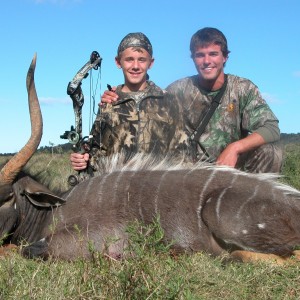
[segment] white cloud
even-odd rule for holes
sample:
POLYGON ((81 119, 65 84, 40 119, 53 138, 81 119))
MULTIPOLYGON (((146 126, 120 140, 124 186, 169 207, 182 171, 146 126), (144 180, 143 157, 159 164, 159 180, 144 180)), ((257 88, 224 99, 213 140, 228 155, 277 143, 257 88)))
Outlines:
POLYGON ((283 101, 279 99, 274 95, 266 93, 262 93, 262 97, 269 103, 275 104, 279 104, 283 103, 283 101))
POLYGON ((45 97, 39 97, 39 102, 42 104, 50 105, 55 104, 71 104, 72 102, 70 98, 68 97, 61 98, 45 97))
POLYGON ((300 77, 300 71, 297 71, 293 72, 293 75, 296 77, 300 77))

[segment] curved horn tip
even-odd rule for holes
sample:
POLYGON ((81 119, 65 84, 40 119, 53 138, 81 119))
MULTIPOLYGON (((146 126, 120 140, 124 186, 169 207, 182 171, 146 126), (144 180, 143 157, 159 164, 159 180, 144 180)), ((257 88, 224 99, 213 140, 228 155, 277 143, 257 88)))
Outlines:
POLYGON ((30 68, 35 68, 37 56, 37 53, 35 52, 31 63, 30 68))
POLYGON ((26 82, 27 90, 28 90, 31 83, 34 79, 34 75, 36 64, 37 54, 35 53, 32 60, 27 73, 26 82))

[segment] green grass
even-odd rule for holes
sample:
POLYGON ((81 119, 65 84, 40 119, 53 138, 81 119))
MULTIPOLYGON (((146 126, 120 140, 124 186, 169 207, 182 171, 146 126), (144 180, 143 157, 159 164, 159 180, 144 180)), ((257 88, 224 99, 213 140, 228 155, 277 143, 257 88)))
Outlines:
MULTIPOLYGON (((157 223, 146 227, 138 224, 133 224, 128 228, 130 239, 128 254, 125 259, 119 261, 93 253, 93 261, 78 260, 74 262, 68 262, 51 260, 44 262, 24 259, 18 253, 12 252, 7 256, 0 258, 0 299, 127 299, 224 299, 228 300, 253 299, 300 299, 300 262, 287 266, 276 266, 264 263, 252 264, 230 263, 221 258, 213 258, 203 253, 198 253, 191 255, 172 255, 168 246, 163 245, 161 241, 163 234, 157 223)), ((28 164, 33 172, 55 187, 66 188, 66 179, 71 170, 68 159, 69 154, 36 154, 28 164)), ((286 157, 283 169, 284 181, 298 188, 300 187, 300 146, 288 146, 286 150, 286 157)))
MULTIPOLYGON (((75 173, 71 167, 69 159, 70 153, 53 154, 46 152, 39 152, 34 155, 27 164, 24 169, 26 171, 30 170, 30 174, 37 177, 41 183, 47 184, 51 190, 59 190, 63 191, 69 189, 67 182, 68 175, 75 173)), ((0 156, 0 164, 6 162, 10 157, 8 156, 0 156)))
POLYGON ((285 153, 286 153, 284 161, 283 168, 284 182, 300 190, 300 145, 298 144, 290 144, 285 147, 285 153))
POLYGON ((264 264, 252 265, 253 264, 222 263, 221 259, 213 259, 204 254, 184 255, 172 257, 166 252, 157 252, 146 247, 147 250, 134 257, 120 261, 116 261, 97 256, 90 262, 79 260, 75 262, 61 262, 55 261, 41 262, 22 259, 17 253, 0 261, 0 299, 299 299, 300 295, 299 280, 299 266, 277 267, 264 264))
POLYGON ((0 299, 6 299, 300 299, 300 293, 299 282, 300 278, 299 265, 277 267, 267 264, 255 264, 226 263, 220 258, 214 258, 202 253, 174 256, 170 255, 169 248, 161 244, 161 229, 156 225, 145 227, 135 223, 129 230, 131 234, 131 242, 128 251, 135 251, 135 255, 119 261, 107 258, 95 253, 93 261, 78 260, 74 262, 55 261, 51 260, 46 262, 22 259, 18 254, 13 254, 0 260, 0 299))

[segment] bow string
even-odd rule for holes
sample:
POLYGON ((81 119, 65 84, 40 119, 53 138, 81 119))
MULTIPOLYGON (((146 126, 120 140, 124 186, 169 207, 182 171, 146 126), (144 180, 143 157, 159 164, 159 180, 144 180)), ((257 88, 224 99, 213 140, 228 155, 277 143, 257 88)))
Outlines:
POLYGON ((90 137, 88 136, 82 137, 82 109, 84 102, 84 97, 81 86, 82 84, 82 80, 88 77, 89 71, 93 69, 98 70, 101 66, 102 59, 97 51, 93 51, 90 56, 89 61, 78 71, 74 77, 68 84, 67 93, 71 98, 73 102, 73 108, 75 116, 75 129, 72 125, 70 130, 65 132, 64 134, 60 136, 63 139, 68 139, 75 149, 79 149, 83 152, 87 152, 86 147, 88 143, 86 140, 90 137))

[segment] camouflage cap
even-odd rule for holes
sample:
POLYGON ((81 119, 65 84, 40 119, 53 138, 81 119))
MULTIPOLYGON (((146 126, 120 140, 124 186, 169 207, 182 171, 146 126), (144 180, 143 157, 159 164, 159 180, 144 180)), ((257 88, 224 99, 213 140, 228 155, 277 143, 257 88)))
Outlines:
POLYGON ((138 33, 130 33, 125 36, 120 43, 118 49, 118 56, 119 56, 121 52, 130 47, 139 47, 145 49, 152 57, 153 51, 152 46, 149 39, 148 40, 147 36, 140 32, 136 32, 138 33))

